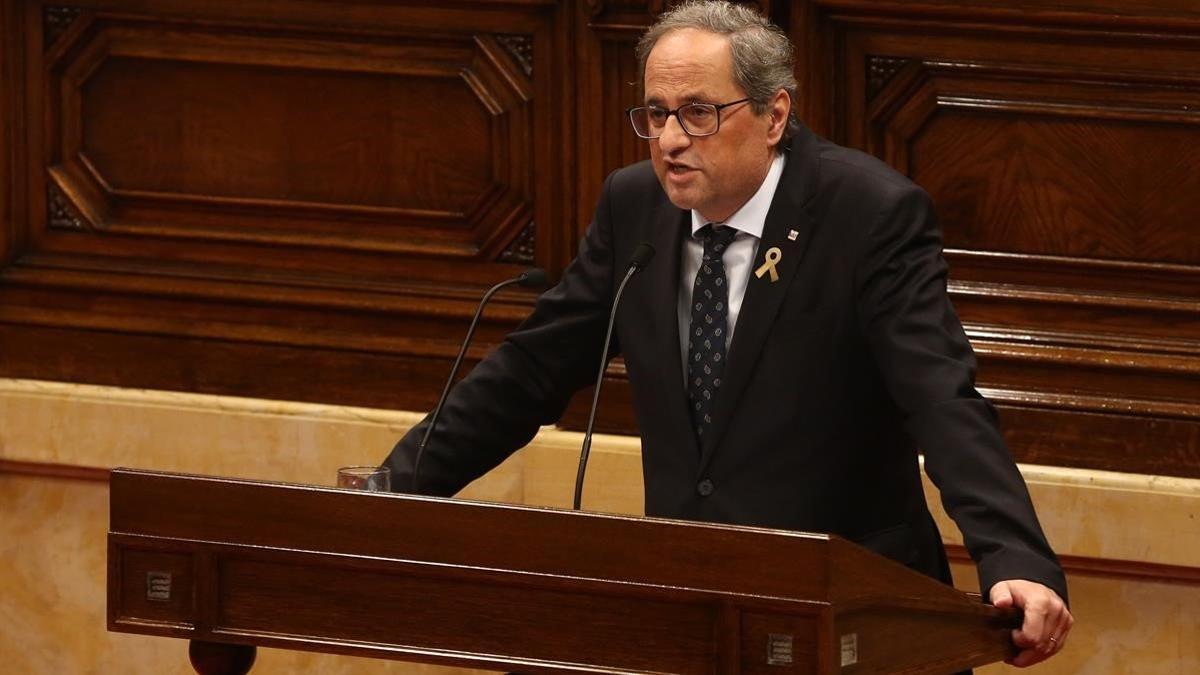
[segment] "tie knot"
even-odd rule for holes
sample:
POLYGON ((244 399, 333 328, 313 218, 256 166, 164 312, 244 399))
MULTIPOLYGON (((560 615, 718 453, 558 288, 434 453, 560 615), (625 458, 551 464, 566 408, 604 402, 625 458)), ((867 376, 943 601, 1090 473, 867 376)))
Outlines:
POLYGON ((726 226, 717 227, 710 223, 702 227, 696 234, 704 244, 705 254, 710 252, 721 255, 735 237, 738 231, 734 228, 726 226))

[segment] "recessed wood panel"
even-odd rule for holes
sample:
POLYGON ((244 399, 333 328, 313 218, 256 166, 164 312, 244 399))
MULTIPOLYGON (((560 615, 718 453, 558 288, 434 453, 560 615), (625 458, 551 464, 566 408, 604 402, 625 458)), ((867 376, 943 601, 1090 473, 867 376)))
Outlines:
POLYGON ((469 643, 479 656, 504 653, 514 644, 534 645, 538 651, 524 655, 529 658, 575 664, 599 663, 607 650, 599 645, 625 645, 623 670, 700 673, 710 671, 715 657, 712 647, 716 611, 709 606, 642 599, 635 603, 616 597, 532 586, 507 588, 491 582, 431 578, 363 569, 348 573, 344 567, 233 559, 221 564, 217 630, 320 638, 330 633, 329 625, 336 625, 339 638, 367 643, 403 645, 453 651, 469 643), (589 626, 587 631, 563 632, 563 625, 589 626), (393 618, 384 624, 373 618, 384 614, 393 618))
POLYGON ((913 178, 930 190, 948 224, 945 233, 948 246, 986 250, 1124 260, 1181 263, 1200 263, 1200 237, 1196 237, 1196 217, 1200 209, 1200 155, 1176 150, 1200 144, 1200 125, 1188 129, 1153 123, 1009 117, 1003 120, 967 112, 941 114, 912 145, 913 178))
POLYGON ((203 29, 165 24, 80 19, 85 22, 55 43, 47 85, 51 119, 51 187, 63 196, 53 198, 80 217, 59 219, 100 229, 159 235, 392 250, 409 239, 436 239, 468 256, 483 248, 491 258, 528 225, 532 208, 531 88, 522 58, 494 35, 394 36, 393 41, 315 36, 282 29, 263 37, 234 29, 203 29))
MULTIPOLYGON (((84 119, 82 151, 106 184, 116 191, 426 210, 462 219, 493 183, 492 113, 458 72, 402 74, 330 71, 230 64, 159 61, 124 57, 106 59, 86 83, 82 98, 84 119)), ((458 49, 461 66, 469 65, 470 50, 458 49)))
POLYGON ((1200 158, 1182 149, 1200 144, 1200 89, 1139 86, 1133 83, 1079 84, 1068 79, 1079 77, 1065 72, 975 75, 968 64, 938 65, 924 82, 878 105, 898 107, 896 113, 872 121, 877 127, 875 149, 903 169, 932 195, 944 224, 946 246, 958 248, 1127 261, 1194 264, 1200 261, 1200 238, 1195 237, 1195 214, 1200 208, 1200 158))

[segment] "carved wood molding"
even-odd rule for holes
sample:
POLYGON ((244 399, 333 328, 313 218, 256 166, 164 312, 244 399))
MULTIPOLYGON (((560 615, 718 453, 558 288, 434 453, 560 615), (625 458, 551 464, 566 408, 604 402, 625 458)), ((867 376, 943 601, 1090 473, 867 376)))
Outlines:
POLYGON ((535 252, 536 230, 535 223, 530 222, 519 234, 515 240, 500 255, 500 262, 528 265, 533 264, 535 260, 535 252))
POLYGON ((1121 400, 1120 409, 1124 412, 1141 408, 1152 414, 1200 418, 1200 407, 1195 398, 1195 384, 1200 378, 1200 360, 1193 356, 1135 351, 1049 345, 1026 345, 970 337, 980 364, 980 387, 1002 389, 1021 388, 1039 397, 1043 403, 1060 408, 1077 405, 1103 397, 1121 400))
POLYGON ((618 28, 622 30, 634 30, 640 32, 651 23, 654 18, 679 2, 676 0, 586 0, 593 28, 618 28))
POLYGON ((494 38, 515 60, 527 76, 533 77, 534 52, 533 37, 529 35, 513 34, 497 34, 494 38))
POLYGON ((867 103, 872 102, 894 77, 907 65, 916 61, 912 59, 872 55, 867 57, 867 80, 866 99, 867 103))
POLYGON ((52 6, 46 6, 43 12, 43 26, 44 48, 49 49, 82 13, 81 9, 72 7, 52 6))
MULTIPOLYGON (((289 336, 309 317, 314 325, 327 326, 333 313, 358 313, 366 308, 387 313, 398 321, 438 306, 437 317, 423 320, 423 328, 441 322, 456 326, 473 315, 480 293, 481 282, 442 283, 434 286, 422 282, 354 280, 372 293, 367 304, 361 294, 347 293, 348 281, 331 278, 317 279, 307 276, 285 276, 267 271, 205 269, 188 263, 99 261, 96 257, 37 252, 26 264, 5 270, 6 288, 59 289, 63 294, 81 293, 143 298, 143 302, 180 303, 225 307, 221 320, 236 318, 244 312, 223 304, 232 298, 243 305, 275 306, 292 310, 292 326, 276 326, 278 336, 289 336)), ((141 317, 109 316, 99 312, 63 310, 51 317, 44 306, 0 307, 7 317, 43 318, 42 323, 66 328, 109 329, 122 325, 157 333, 173 316, 165 313, 148 313, 141 317)), ((499 297, 489 305, 487 321, 515 325, 530 312, 533 295, 516 292, 499 297)), ((246 340, 241 328, 216 321, 209 323, 187 323, 183 326, 189 335, 215 339, 234 337, 246 340)), ((332 333, 302 336, 305 343, 337 345, 339 337, 332 333)), ((407 338, 389 337, 383 349, 390 352, 407 338)), ((362 334, 368 342, 376 341, 376 331, 362 334)), ((413 340, 414 349, 428 343, 419 338, 413 340)), ((270 342, 276 338, 265 334, 258 336, 270 342)), ((440 339, 436 329, 428 335, 440 339)), ((487 284, 497 275, 487 274, 487 284)))
POLYGON ((1147 36, 1159 31, 1163 34, 1189 33, 1194 36, 1200 29, 1200 12, 1194 3, 1173 3, 1156 11, 1147 11, 1124 0, 1095 0, 1089 3, 1060 3, 1056 6, 1049 5, 1042 0, 1012 0, 1000 3, 946 2, 912 2, 908 0, 797 0, 797 4, 807 3, 836 18, 840 24, 877 24, 882 19, 928 23, 932 21, 944 30, 954 29, 963 24, 978 26, 982 23, 997 25, 1036 26, 1038 31, 1055 30, 1093 29, 1108 35, 1117 32, 1147 36))
MULTIPOLYGON (((641 13, 653 17, 683 3, 683 0, 586 0, 592 19, 597 18, 610 11, 616 13, 641 13)), ((770 4, 764 0, 731 0, 734 4, 747 5, 765 14, 770 4)))
POLYGON ((985 280, 995 283, 1060 287, 1117 295, 1141 294, 1151 296, 1191 297, 1200 284, 1200 266, 1113 259, 1095 259, 967 249, 947 247, 944 253, 954 273, 951 289, 957 281, 985 280))
POLYGON ((1070 392, 1064 393, 999 388, 979 386, 980 393, 995 404, 1069 413, 1096 414, 1133 417, 1151 417, 1195 423, 1200 421, 1200 403, 1189 402, 1126 398, 1109 395, 1093 395, 1070 392))
POLYGON ((61 230, 86 231, 92 229, 79 210, 57 184, 52 181, 47 184, 47 223, 50 228, 61 230))

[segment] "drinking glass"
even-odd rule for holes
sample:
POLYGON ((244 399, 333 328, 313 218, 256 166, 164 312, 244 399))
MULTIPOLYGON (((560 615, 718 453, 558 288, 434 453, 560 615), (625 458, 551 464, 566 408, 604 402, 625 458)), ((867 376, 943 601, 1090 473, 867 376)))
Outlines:
POLYGON ((385 492, 390 491, 390 468, 381 466, 348 466, 337 469, 337 487, 342 488, 378 492, 385 492))

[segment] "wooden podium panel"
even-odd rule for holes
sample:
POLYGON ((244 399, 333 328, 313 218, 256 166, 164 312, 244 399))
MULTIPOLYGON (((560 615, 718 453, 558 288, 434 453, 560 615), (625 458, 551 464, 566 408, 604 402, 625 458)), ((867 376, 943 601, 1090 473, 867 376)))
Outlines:
POLYGON ((227 479, 118 470, 111 477, 108 614, 109 630, 191 639, 194 665, 200 673, 242 673, 252 662, 255 645, 526 672, 831 674, 836 673, 947 673, 1007 657, 1012 615, 833 536, 227 479))

